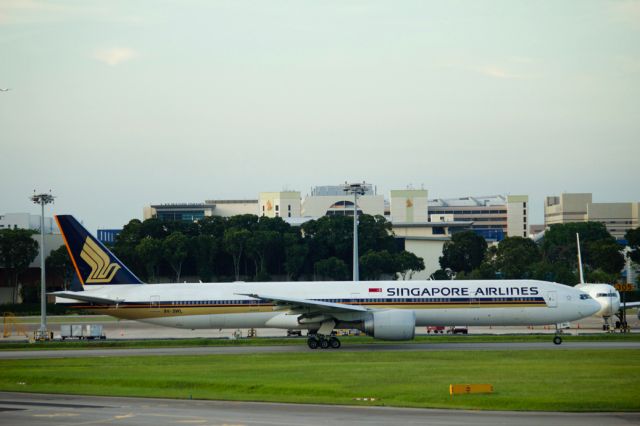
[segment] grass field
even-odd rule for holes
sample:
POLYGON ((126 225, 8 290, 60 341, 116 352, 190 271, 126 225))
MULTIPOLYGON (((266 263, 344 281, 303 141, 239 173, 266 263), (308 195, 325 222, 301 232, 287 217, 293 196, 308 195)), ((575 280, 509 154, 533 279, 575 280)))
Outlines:
POLYGON ((295 354, 270 354, 158 357, 118 357, 75 359, 17 360, 0 361, 0 390, 57 393, 232 400, 269 401, 308 403, 474 409, 563 411, 640 411, 640 350, 573 350, 563 351, 412 352, 352 352, 326 351, 295 354), (449 397, 448 386, 452 383, 489 383, 494 385, 495 394, 449 397), (358 401, 357 398, 375 398, 375 401, 358 401))

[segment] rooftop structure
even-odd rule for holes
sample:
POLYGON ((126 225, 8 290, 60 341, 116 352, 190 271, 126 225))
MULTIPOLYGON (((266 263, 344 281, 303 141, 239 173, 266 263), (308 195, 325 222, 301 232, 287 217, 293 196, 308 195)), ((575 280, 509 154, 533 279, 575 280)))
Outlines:
POLYGON ((470 196, 458 198, 442 199, 435 199, 429 200, 429 212, 430 220, 472 221, 470 228, 489 240, 501 240, 507 236, 513 236, 528 237, 528 195, 492 195, 490 196, 470 196))
MULTIPOLYGON (((41 216, 28 213, 6 213, 4 214, 0 214, 0 229, 28 229, 40 231, 41 223, 40 225, 41 216)), ((45 234, 58 234, 60 233, 56 224, 52 217, 44 217, 44 230, 45 234)))
POLYGON ((603 223, 611 235, 620 240, 624 239, 625 233, 630 229, 637 228, 640 224, 639 216, 640 208, 640 202, 593 203, 592 193, 564 193, 558 196, 550 196, 546 198, 544 208, 545 226, 575 222, 582 222, 591 221, 603 223))
POLYGON ((157 204, 144 207, 143 212, 143 219, 157 218, 162 220, 173 221, 196 221, 208 216, 219 216, 226 217, 243 214, 258 214, 258 200, 249 199, 251 200, 207 200, 203 203, 177 203, 157 204))

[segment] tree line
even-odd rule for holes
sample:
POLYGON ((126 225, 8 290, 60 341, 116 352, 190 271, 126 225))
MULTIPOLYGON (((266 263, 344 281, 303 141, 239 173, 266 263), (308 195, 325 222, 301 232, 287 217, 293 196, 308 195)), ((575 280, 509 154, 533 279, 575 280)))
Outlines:
MULTIPOLYGON (((507 237, 496 246, 488 246, 485 240, 473 232, 466 231, 453 235, 451 241, 445 242, 442 255, 439 260, 441 268, 431 276, 435 279, 536 279, 574 285, 579 282, 579 270, 577 258, 576 232, 580 235, 582 259, 586 282, 616 283, 621 279, 621 272, 625 265, 625 257, 622 251, 623 247, 607 232, 605 225, 596 221, 552 225, 545 233, 541 245, 528 238, 516 237, 507 237)), ((640 263, 640 227, 628 231, 625 236, 630 250, 629 255, 632 261, 640 263)))
MULTIPOLYGON (((156 282, 161 276, 179 282, 183 276, 197 277, 204 282, 237 280, 268 281, 275 276, 291 280, 346 280, 351 278, 353 233, 352 218, 341 216, 328 216, 306 222, 301 227, 291 226, 280 217, 272 218, 246 214, 229 217, 208 216, 196 222, 170 222, 157 219, 131 220, 118 236, 112 248, 115 254, 138 275, 150 282, 156 282)), ((398 247, 389 222, 382 216, 360 215, 358 225, 361 278, 373 280, 398 274, 405 278, 425 268, 422 259, 398 247)))
MULTIPOLYGON (((238 280, 268 281, 274 276, 291 280, 351 280, 352 262, 352 218, 329 215, 294 228, 279 218, 269 218, 252 215, 240 215, 232 217, 207 217, 197 222, 167 222, 156 219, 132 220, 125 226, 111 249, 135 273, 148 282, 156 282, 162 279, 179 282, 183 276, 196 277, 205 282, 238 280)), ((540 245, 527 238, 508 237, 495 246, 489 247, 484 239, 471 231, 458 232, 444 246, 440 262, 441 269, 432 274, 433 279, 539 279, 572 285, 579 282, 575 233, 580 233, 586 282, 618 282, 625 260, 620 246, 601 223, 587 222, 551 226, 540 245)), ((361 215, 359 222, 359 247, 361 280, 374 280, 386 277, 408 279, 416 272, 424 269, 424 260, 402 249, 393 235, 390 223, 382 216, 361 215)), ((21 275, 25 273, 38 254, 38 242, 32 238, 34 231, 21 229, 0 229, 0 265, 7 284, 12 290, 15 303, 21 275)), ((47 281, 50 289, 67 287, 76 274, 63 245, 46 257, 47 281)), ((630 250, 628 254, 632 261, 640 264, 640 227, 627 232, 625 236, 630 250)), ((23 298, 37 300, 39 286, 33 283, 23 289, 23 298)))

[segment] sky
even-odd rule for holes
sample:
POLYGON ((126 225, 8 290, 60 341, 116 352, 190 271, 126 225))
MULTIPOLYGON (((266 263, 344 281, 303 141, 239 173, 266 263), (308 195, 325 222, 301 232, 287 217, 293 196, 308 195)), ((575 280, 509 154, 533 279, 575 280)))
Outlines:
POLYGON ((31 194, 50 190, 57 197, 47 214, 74 214, 89 228, 119 228, 133 218, 141 218, 144 205, 177 202, 202 202, 206 199, 256 199, 261 191, 298 190, 305 196, 313 186, 364 180, 377 186, 378 193, 410 187, 428 189, 430 198, 499 194, 529 194, 531 223, 543 223, 543 197, 568 192, 592 192, 595 202, 640 202, 640 1, 390 1, 185 1, 1 0, 0 5, 0 87, 12 90, 0 92, 0 213, 40 212, 28 199, 31 194))

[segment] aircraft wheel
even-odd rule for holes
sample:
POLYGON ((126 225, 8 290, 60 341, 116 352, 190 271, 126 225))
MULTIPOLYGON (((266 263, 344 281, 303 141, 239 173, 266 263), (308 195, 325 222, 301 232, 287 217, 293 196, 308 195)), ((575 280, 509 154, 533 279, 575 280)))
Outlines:
POLYGON ((308 347, 311 349, 317 349, 319 345, 319 344, 318 340, 314 337, 310 337, 307 341, 308 347))
POLYGON ((553 343, 557 345, 560 345, 562 342, 562 338, 559 336, 555 336, 553 339, 553 343))
POLYGON ((336 349, 340 348, 341 344, 340 340, 337 338, 333 337, 329 339, 329 344, 332 349, 336 349))
POLYGON ((319 342, 319 344, 320 348, 324 349, 328 349, 330 347, 329 340, 322 338, 319 342))

